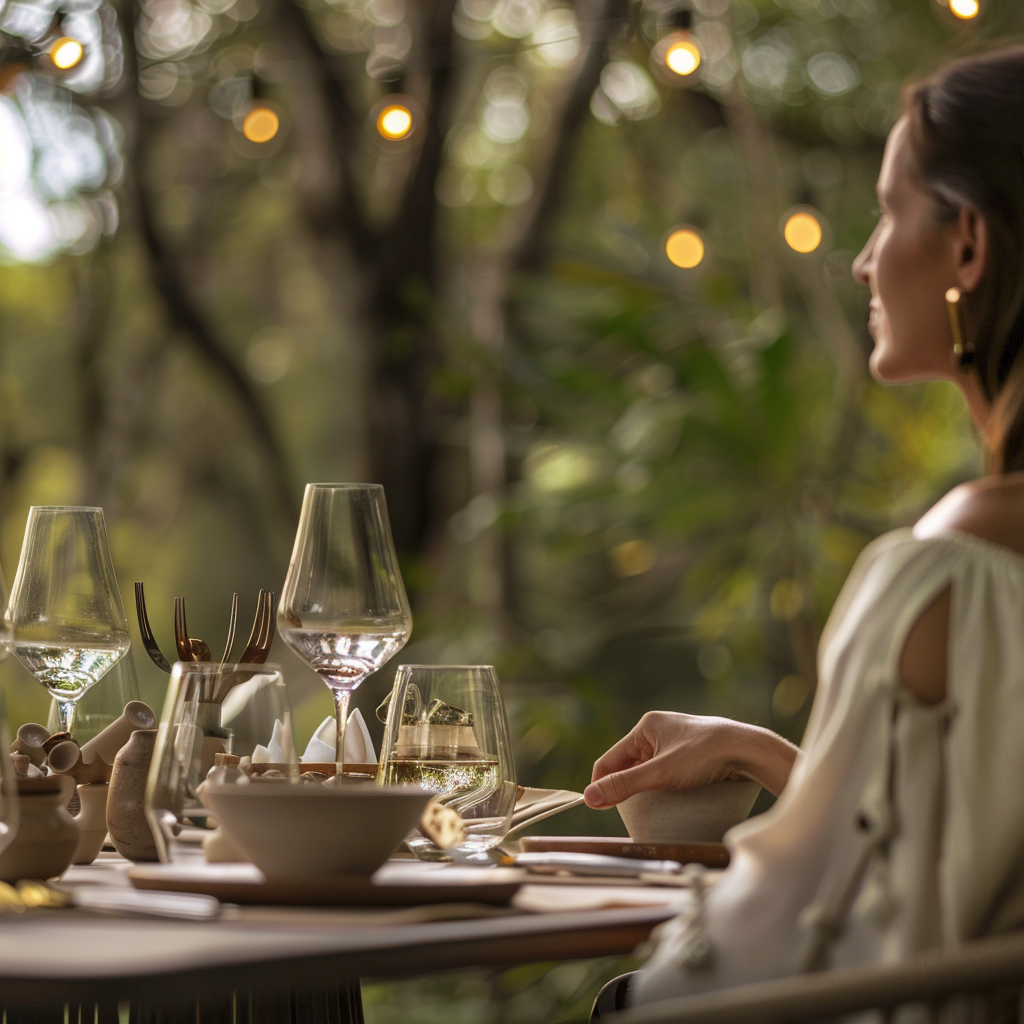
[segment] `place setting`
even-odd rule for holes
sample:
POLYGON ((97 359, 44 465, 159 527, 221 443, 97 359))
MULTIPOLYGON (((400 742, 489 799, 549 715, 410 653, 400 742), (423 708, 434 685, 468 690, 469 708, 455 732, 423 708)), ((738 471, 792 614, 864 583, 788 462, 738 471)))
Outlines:
POLYGON ((10 649, 55 700, 58 729, 21 722, 3 759, 1 884, 14 908, 90 906, 110 912, 211 916, 221 904, 314 907, 473 905, 537 910, 608 905, 612 890, 625 900, 651 901, 639 892, 686 888, 692 881, 685 865, 726 866, 723 831, 748 814, 759 787, 751 783, 721 783, 688 793, 646 793, 623 802, 619 811, 630 838, 522 835, 543 821, 583 803, 582 793, 520 786, 501 683, 492 665, 400 665, 376 715, 384 734, 379 756, 361 712, 349 710, 353 691, 400 652, 412 634, 412 618, 380 486, 356 484, 309 484, 306 489, 292 555, 280 595, 261 590, 248 640, 242 645, 234 594, 223 649, 189 634, 184 598, 174 600, 174 658, 166 657, 155 636, 142 582, 135 583, 135 609, 145 652, 168 677, 166 697, 159 711, 136 699, 91 736, 76 725, 76 706, 130 648, 128 624, 114 577, 102 509, 32 508, 4 622, 4 649, 10 649), (287 681, 271 657, 275 640, 283 640, 330 689, 335 712, 307 736, 296 736, 287 681))

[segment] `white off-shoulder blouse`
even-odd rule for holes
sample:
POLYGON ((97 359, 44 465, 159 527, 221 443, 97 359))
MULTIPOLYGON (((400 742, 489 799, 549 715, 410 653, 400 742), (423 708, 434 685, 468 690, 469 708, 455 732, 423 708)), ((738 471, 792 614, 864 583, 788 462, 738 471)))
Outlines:
POLYGON ((910 953, 1024 925, 1024 555, 961 532, 921 540, 906 529, 880 537, 862 552, 833 609, 819 648, 819 687, 798 760, 783 794, 768 813, 741 824, 727 835, 732 862, 702 902, 662 928, 655 952, 631 984, 630 1001, 635 1004, 820 968, 892 961, 910 953), (926 607, 951 586, 947 699, 937 707, 920 705, 898 681, 897 666, 907 633, 926 607))

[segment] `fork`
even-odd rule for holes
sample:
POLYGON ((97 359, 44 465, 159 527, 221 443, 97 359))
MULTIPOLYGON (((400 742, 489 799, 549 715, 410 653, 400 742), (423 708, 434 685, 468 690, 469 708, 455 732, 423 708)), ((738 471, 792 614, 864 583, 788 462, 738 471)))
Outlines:
POLYGON ((145 649, 158 668, 168 673, 172 670, 170 664, 162 653, 156 641, 150 625, 146 608, 144 593, 144 584, 140 581, 134 583, 137 616, 141 636, 145 649))
POLYGON ((189 637, 186 622, 184 597, 176 597, 174 616, 175 641, 180 660, 187 662, 207 662, 212 660, 209 647, 201 639, 189 637))
MULTIPOLYGON (((266 661, 273 643, 275 630, 274 613, 275 594, 261 589, 258 597, 256 615, 249 640, 237 664, 259 665, 266 661)), ((252 678, 255 673, 237 671, 218 676, 213 701, 221 702, 229 690, 252 678)))
POLYGON ((261 664, 265 662, 269 654, 274 638, 274 615, 273 606, 275 596, 274 592, 261 590, 257 602, 257 613, 252 632, 246 647, 238 663, 261 664))

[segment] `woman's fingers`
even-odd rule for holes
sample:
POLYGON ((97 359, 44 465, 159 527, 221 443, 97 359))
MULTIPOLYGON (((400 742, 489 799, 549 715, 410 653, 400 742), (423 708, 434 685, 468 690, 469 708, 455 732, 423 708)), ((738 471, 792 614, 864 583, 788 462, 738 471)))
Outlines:
POLYGON ((639 792, 656 789, 662 785, 661 774, 654 762, 647 761, 641 764, 608 774, 596 779, 584 790, 584 796, 587 806, 596 809, 611 807, 639 792))
POLYGON ((644 759, 637 743, 634 730, 621 739, 595 762, 592 774, 592 782, 612 773, 622 771, 633 766, 644 759))

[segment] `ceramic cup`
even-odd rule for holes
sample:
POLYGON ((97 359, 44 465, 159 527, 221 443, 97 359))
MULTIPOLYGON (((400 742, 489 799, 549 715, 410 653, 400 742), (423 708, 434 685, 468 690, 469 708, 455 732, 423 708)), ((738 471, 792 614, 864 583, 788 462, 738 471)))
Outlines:
POLYGON ((637 843, 720 842, 728 829, 747 818, 761 789, 757 782, 745 781, 725 781, 686 791, 657 790, 635 794, 616 806, 631 838, 637 843))

